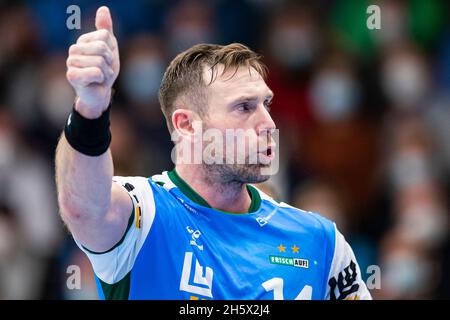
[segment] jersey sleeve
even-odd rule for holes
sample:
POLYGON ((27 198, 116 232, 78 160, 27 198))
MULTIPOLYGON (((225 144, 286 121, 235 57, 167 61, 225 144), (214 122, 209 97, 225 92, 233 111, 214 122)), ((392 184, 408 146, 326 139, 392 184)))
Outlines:
POLYGON ((325 299, 330 300, 371 300, 372 298, 362 278, 360 268, 354 254, 352 249, 343 236, 335 226, 335 247, 334 254, 328 278, 328 282, 325 299))
POLYGON ((75 239, 76 244, 88 257, 93 267, 94 273, 99 279, 108 284, 115 284, 124 278, 131 270, 139 252, 143 245, 152 225, 155 214, 155 204, 152 189, 147 178, 141 177, 127 177, 113 176, 113 183, 116 183, 126 190, 133 202, 133 208, 125 234, 117 244, 106 252, 98 253, 91 251, 84 247, 75 239))

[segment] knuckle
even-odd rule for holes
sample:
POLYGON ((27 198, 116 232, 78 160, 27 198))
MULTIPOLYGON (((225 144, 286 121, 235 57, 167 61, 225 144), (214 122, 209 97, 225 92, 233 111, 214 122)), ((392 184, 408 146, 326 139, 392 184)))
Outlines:
POLYGON ((100 78, 104 77, 103 76, 103 73, 101 69, 98 67, 94 67, 92 72, 93 74, 93 76, 100 78))
POLYGON ((76 43, 78 44, 82 42, 83 42, 86 37, 86 34, 82 34, 84 35, 79 36, 77 39, 76 43))
POLYGON ((70 53, 68 54, 72 54, 76 52, 77 50, 77 46, 76 44, 72 44, 69 48, 68 52, 70 53))
POLYGON ((99 67, 103 67, 104 65, 104 60, 102 56, 96 56, 95 59, 95 64, 99 67))
POLYGON ((107 42, 102 41, 101 44, 101 48, 102 52, 108 52, 109 49, 107 44, 105 43, 107 42))
POLYGON ((98 53, 99 54, 104 54, 106 52, 107 48, 107 46, 105 42, 100 40, 99 40, 95 42, 95 46, 96 50, 98 53))
POLYGON ((75 70, 72 68, 68 68, 67 73, 66 71, 66 76, 68 80, 72 82, 76 80, 77 79, 77 75, 75 70))
POLYGON ((67 59, 67 65, 70 66, 74 65, 76 63, 77 59, 74 55, 70 55, 67 59))

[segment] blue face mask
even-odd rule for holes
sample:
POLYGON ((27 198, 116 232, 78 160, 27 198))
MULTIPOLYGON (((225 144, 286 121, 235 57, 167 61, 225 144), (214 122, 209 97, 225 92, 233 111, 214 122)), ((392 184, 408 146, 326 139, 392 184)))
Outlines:
POLYGON ((148 57, 143 58, 137 58, 127 64, 124 73, 124 88, 129 98, 133 101, 140 103, 148 103, 156 99, 164 70, 163 62, 158 59, 148 57))

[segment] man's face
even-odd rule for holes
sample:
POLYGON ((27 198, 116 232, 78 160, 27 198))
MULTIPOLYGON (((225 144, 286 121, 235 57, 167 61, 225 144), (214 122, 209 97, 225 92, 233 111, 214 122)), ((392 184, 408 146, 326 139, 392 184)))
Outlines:
MULTIPOLYGON (((213 142, 216 150, 221 150, 222 163, 210 163, 205 165, 208 171, 215 175, 219 174, 222 182, 232 182, 255 183, 267 180, 270 176, 260 169, 268 168, 275 157, 275 143, 272 135, 276 127, 269 113, 269 108, 273 94, 261 76, 255 69, 246 67, 232 68, 222 75, 223 66, 218 65, 217 76, 214 82, 206 87, 208 104, 203 121, 203 132, 210 130, 221 133, 223 137, 222 141, 223 145, 218 144, 215 138, 210 139, 209 148, 213 142)), ((207 68, 204 72, 204 79, 211 79, 211 71, 207 68)), ((207 158, 209 153, 205 151, 209 144, 204 142, 203 148, 207 158)), ((217 160, 217 154, 213 151, 213 155, 217 160)))

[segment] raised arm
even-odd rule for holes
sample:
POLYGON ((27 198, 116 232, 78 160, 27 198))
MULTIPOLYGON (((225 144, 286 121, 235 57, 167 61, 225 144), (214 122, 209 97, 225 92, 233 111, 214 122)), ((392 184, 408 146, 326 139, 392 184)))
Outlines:
POLYGON ((108 7, 100 7, 96 13, 95 24, 97 30, 80 36, 75 44, 70 47, 67 62, 67 79, 75 90, 77 96, 73 112, 68 121, 77 122, 70 125, 77 125, 78 134, 77 139, 62 134, 57 147, 55 160, 58 201, 62 218, 75 238, 88 249, 97 252, 102 252, 109 249, 119 241, 125 232, 129 218, 133 208, 133 204, 127 192, 118 185, 112 182, 113 172, 113 163, 109 147, 109 142, 99 138, 104 133, 109 133, 109 108, 112 86, 119 72, 120 66, 117 41, 113 33, 112 20, 108 7), (105 146, 105 150, 98 151, 100 147, 83 141, 90 138, 93 143, 97 141, 105 146), (79 139, 81 130, 83 139, 79 139))

